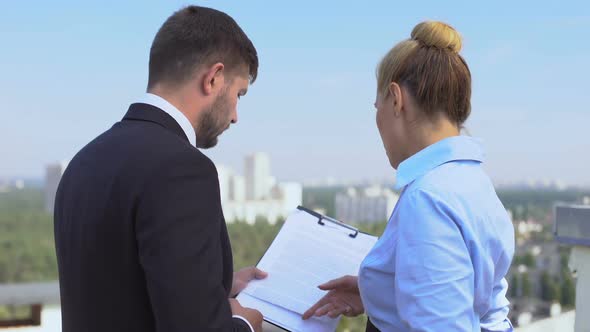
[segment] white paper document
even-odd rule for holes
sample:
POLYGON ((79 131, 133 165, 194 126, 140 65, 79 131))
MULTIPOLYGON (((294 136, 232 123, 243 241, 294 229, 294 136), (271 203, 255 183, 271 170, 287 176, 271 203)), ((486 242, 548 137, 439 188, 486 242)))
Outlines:
POLYGON ((247 288, 243 290, 237 298, 242 306, 255 308, 261 312, 266 320, 289 331, 322 332, 335 330, 340 319, 332 319, 326 316, 321 318, 313 318, 303 321, 301 315, 327 293, 316 287, 330 280, 347 275, 358 275, 358 270, 362 261, 377 241, 377 237, 358 232, 354 238, 349 235, 357 232, 325 219, 322 225, 318 223, 319 217, 298 209, 287 219, 271 245, 256 267, 269 273, 267 279, 251 281, 247 288))

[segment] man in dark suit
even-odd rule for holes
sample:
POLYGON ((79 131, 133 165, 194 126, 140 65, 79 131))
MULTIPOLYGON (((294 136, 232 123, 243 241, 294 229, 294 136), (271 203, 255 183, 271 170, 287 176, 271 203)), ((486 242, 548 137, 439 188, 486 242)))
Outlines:
POLYGON ((217 171, 213 163, 197 149, 215 146, 219 135, 237 120, 237 101, 256 78, 258 67, 257 53, 252 43, 231 17, 213 9, 191 6, 174 13, 158 31, 150 50, 148 92, 138 103, 132 104, 123 119, 87 145, 73 158, 64 174, 58 190, 55 208, 55 237, 60 280, 63 332, 110 331, 166 332, 237 331, 261 331, 262 317, 258 311, 242 307, 233 297, 252 279, 265 277, 265 273, 254 268, 248 268, 233 274, 231 247, 221 206, 217 171))

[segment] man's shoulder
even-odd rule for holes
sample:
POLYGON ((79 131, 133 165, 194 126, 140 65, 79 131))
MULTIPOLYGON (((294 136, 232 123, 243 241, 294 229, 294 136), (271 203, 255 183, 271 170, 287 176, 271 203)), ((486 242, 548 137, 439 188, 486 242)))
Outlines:
POLYGON ((158 169, 164 168, 168 165, 181 164, 216 173, 215 166, 209 158, 183 138, 171 131, 155 123, 135 121, 123 121, 117 123, 83 147, 72 160, 69 168, 76 168, 82 165, 85 170, 100 172, 107 169, 119 173, 127 173, 132 172, 139 176, 148 176, 158 169))

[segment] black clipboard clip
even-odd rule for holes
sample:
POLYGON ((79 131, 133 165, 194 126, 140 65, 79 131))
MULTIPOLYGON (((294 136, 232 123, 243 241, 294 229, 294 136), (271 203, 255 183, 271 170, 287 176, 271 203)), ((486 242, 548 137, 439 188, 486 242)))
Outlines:
POLYGON ((326 221, 330 222, 350 230, 354 232, 355 233, 351 233, 347 235, 352 238, 356 238, 359 232, 359 230, 358 229, 343 223, 337 220, 327 216, 325 216, 312 210, 306 208, 302 206, 298 206, 297 209, 303 211, 312 215, 318 218, 318 224, 322 226, 324 226, 326 221))

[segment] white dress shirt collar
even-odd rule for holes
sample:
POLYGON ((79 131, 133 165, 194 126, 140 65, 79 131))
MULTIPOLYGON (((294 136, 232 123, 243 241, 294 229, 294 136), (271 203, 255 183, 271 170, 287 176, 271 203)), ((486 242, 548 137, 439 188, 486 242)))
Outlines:
POLYGON ((162 110, 171 116, 180 126, 191 144, 196 147, 196 134, 194 129, 187 117, 181 112, 173 105, 163 98, 157 95, 151 93, 147 93, 137 102, 151 105, 156 107, 162 110))

